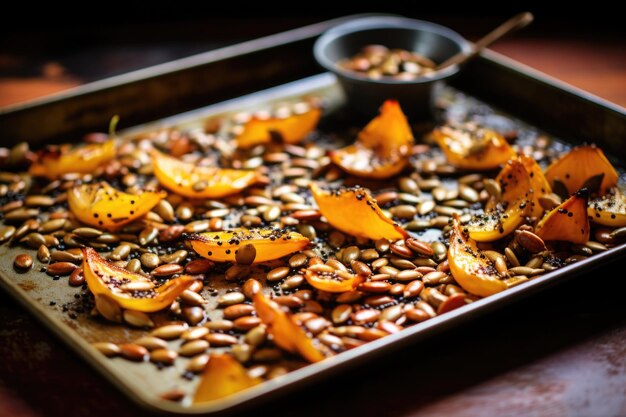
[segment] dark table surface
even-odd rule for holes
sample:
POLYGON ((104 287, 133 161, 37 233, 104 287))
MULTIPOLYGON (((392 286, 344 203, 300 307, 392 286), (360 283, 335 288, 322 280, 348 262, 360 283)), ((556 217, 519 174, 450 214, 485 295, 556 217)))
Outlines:
MULTIPOLYGON (((621 291, 624 261, 602 268, 509 306, 454 330, 323 382, 318 383, 272 403, 260 404, 247 414, 283 416, 355 415, 363 416, 553 416, 608 417, 626 416, 626 293, 621 291)), ((0 291, 0 416, 138 416, 144 413, 75 355, 8 296, 0 291)), ((134 44, 124 41, 124 34, 96 42, 96 46, 49 52, 44 45, 25 55, 11 48, 0 49, 0 106, 57 91, 95 79, 205 50, 223 41, 223 32, 189 27, 196 38, 185 37, 175 42, 143 41, 134 44)), ((626 105, 626 54, 622 36, 575 36, 552 32, 538 34, 532 32, 499 42, 493 49, 621 105, 626 105)), ((285 28, 285 24, 273 21, 247 31, 241 24, 228 41, 239 40, 285 28)), ((51 42, 68 34, 55 34, 51 42)), ((32 32, 32 40, 42 35, 32 32)))

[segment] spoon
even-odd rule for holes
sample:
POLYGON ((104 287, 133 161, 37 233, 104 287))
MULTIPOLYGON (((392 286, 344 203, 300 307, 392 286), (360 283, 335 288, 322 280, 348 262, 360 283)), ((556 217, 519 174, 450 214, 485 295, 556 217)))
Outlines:
POLYGON ((474 44, 472 48, 469 52, 460 52, 454 55, 437 66, 434 70, 440 70, 449 66, 464 63, 478 55, 483 49, 487 47, 500 38, 514 31, 522 28, 528 25, 535 19, 531 12, 523 12, 513 17, 506 21, 476 42, 474 44))

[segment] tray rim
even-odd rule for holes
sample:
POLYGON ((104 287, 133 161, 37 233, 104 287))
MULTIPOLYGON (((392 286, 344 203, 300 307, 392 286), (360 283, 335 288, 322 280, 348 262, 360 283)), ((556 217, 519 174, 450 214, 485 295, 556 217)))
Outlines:
POLYGON ((531 78, 544 84, 566 92, 584 100, 622 115, 626 116, 626 107, 620 105, 574 85, 550 75, 546 73, 491 49, 487 48, 481 52, 480 57, 493 62, 516 72, 521 75, 531 78))
MULTIPOLYGON (((38 320, 119 389, 130 399, 146 409, 180 415, 207 414, 231 410, 247 405, 251 400, 276 395, 295 388, 296 383, 311 383, 315 380, 326 377, 331 371, 341 371, 371 357, 415 343, 424 338, 513 301, 519 300, 540 290, 557 284, 609 261, 624 257, 626 253, 626 243, 590 258, 565 267, 498 294, 493 295, 442 316, 437 317, 394 334, 343 353, 339 356, 294 371, 277 380, 266 381, 258 386, 215 402, 202 405, 187 406, 136 394, 123 377, 109 370, 102 355, 77 333, 72 331, 70 327, 49 317, 42 304, 33 301, 26 291, 0 273, 0 286, 4 289, 38 320)), ((484 51, 481 58, 490 61, 550 86, 560 89, 594 104, 626 116, 626 109, 533 69, 514 60, 492 51, 484 51)), ((44 105, 52 101, 59 101, 68 97, 108 88, 120 81, 128 82, 124 75, 96 82, 38 100, 0 110, 0 116, 7 110, 19 110, 26 107, 44 105)), ((298 88, 308 80, 318 80, 328 76, 327 72, 222 102, 207 107, 164 118, 150 123, 158 123, 184 117, 200 110, 204 111, 251 100, 255 97, 273 92, 277 95, 286 87, 298 88)), ((251 46, 255 40, 200 54, 215 58, 226 55, 241 45, 251 46)), ((143 75, 154 76, 154 66, 133 72, 134 76, 143 75)), ((308 36, 316 36, 317 23, 293 31, 307 29, 308 36)), ((268 42, 290 32, 260 38, 268 42)), ((164 72, 170 68, 167 63, 158 65, 164 72)), ((142 124, 125 130, 123 134, 146 125, 142 124)), ((363 15, 353 15, 346 18, 355 18, 363 15)), ((173 62, 179 64, 188 58, 173 62)), ((185 68, 175 65, 177 71, 185 68)), ((345 18, 329 21, 334 22, 345 18)))

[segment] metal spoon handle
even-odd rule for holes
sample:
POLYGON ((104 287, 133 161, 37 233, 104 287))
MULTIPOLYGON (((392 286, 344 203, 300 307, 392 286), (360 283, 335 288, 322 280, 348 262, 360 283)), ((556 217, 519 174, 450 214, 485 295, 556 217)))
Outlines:
POLYGON ((474 44, 470 52, 459 52, 436 67, 436 70, 440 70, 449 66, 462 63, 476 56, 485 48, 494 42, 507 34, 524 27, 531 23, 535 19, 531 12, 523 12, 511 18, 497 27, 489 33, 476 42, 474 44))

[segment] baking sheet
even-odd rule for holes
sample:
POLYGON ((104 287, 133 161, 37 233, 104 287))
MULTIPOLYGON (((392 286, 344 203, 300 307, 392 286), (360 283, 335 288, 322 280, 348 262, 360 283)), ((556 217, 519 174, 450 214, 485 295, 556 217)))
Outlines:
MULTIPOLYGON (((106 377, 137 402, 148 408, 180 414, 206 413, 252 405, 256 399, 284 394, 289 390, 354 365, 431 335, 448 329, 473 317, 567 279, 575 274, 624 256, 626 247, 622 245, 575 264, 545 275, 522 285, 474 303, 463 308, 406 329, 401 332, 351 350, 317 364, 310 365, 281 377, 214 403, 189 406, 159 400, 158 395, 169 388, 180 387, 192 391, 197 381, 181 381, 180 376, 184 363, 159 371, 150 363, 134 364, 121 359, 107 359, 89 345, 90 342, 110 338, 119 341, 134 339, 138 331, 95 321, 79 313, 74 320, 62 306, 71 305, 78 290, 54 281, 35 267, 26 274, 16 274, 12 267, 13 257, 24 250, 3 245, 0 249, 0 284, 106 377)), ((271 89, 123 131, 122 135, 174 125, 185 129, 204 124, 207 118, 234 111, 266 105, 271 102, 311 95, 325 96, 332 108, 339 108, 342 100, 334 78, 326 73, 271 89)), ((605 113, 597 124, 615 123, 615 128, 605 127, 604 134, 592 138, 602 147, 612 145, 605 136, 626 129, 626 116, 616 108, 605 106, 592 98, 576 96, 571 91, 559 90, 559 94, 569 97, 577 105, 605 113)), ((493 69, 501 66, 501 78, 496 77, 494 83, 501 83, 515 72, 501 62, 482 58, 486 66, 493 69)), ((497 103, 502 107, 514 105, 516 96, 512 93, 505 101, 497 103)), ((567 131, 567 127, 557 123, 546 126, 560 132, 567 131)), ((461 87, 470 81, 466 78, 455 81, 461 87)), ((472 72, 468 71, 463 77, 470 77, 472 72)), ((537 90, 541 92, 541 83, 537 83, 537 90)))

